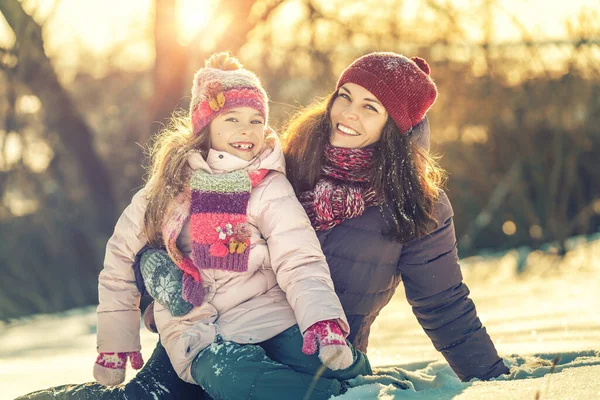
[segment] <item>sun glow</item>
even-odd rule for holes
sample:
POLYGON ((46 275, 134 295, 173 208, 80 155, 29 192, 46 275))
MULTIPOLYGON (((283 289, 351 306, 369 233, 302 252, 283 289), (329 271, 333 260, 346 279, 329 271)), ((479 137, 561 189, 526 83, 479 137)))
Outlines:
POLYGON ((178 28, 178 42, 182 45, 187 45, 198 36, 202 29, 207 27, 210 18, 213 12, 215 5, 215 0, 177 0, 177 18, 180 25, 178 28))

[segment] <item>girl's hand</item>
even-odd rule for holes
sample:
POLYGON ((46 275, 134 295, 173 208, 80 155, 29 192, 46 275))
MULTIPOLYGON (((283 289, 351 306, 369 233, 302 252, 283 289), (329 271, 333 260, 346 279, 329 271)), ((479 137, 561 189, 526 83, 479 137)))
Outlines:
POLYGON ((99 353, 94 366, 93 374, 97 382, 105 386, 112 386, 117 385, 123 382, 125 378, 125 374, 127 359, 128 357, 132 367, 137 370, 142 368, 144 362, 140 352, 121 352, 117 353, 111 352, 106 352, 104 353, 99 353))
POLYGON ((353 361, 353 355, 345 340, 345 335, 337 322, 333 320, 327 320, 318 322, 309 327, 303 334, 304 338, 302 352, 307 355, 313 355, 319 348, 319 358, 325 366, 332 370, 346 369, 352 365, 353 361))

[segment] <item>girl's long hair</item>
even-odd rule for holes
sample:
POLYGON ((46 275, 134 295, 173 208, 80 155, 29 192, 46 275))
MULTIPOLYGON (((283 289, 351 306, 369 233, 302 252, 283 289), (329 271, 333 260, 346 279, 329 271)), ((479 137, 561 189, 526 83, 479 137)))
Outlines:
POLYGON ((172 117, 168 126, 158 134, 147 150, 151 161, 148 170, 148 182, 146 186, 146 195, 149 201, 144 218, 144 231, 148 239, 149 244, 154 247, 160 247, 164 245, 161 230, 166 215, 169 202, 184 189, 190 177, 191 170, 187 162, 190 152, 198 150, 205 159, 210 148, 210 138, 208 125, 197 134, 193 136, 191 122, 188 113, 181 112, 172 117))
MULTIPOLYGON (((434 213, 434 206, 446 177, 446 173, 429 153, 411 140, 410 135, 402 135, 392 119, 388 118, 382 132, 378 150, 375 155, 371 173, 371 183, 377 193, 384 195, 385 201, 381 208, 389 228, 383 234, 403 243, 425 236, 433 230, 437 224, 434 213)), ((321 166, 324 161, 324 145, 328 143, 331 130, 330 113, 337 91, 329 96, 310 105, 293 116, 287 125, 283 135, 282 145, 286 160, 287 175, 297 194, 314 188, 321 173, 321 166)))

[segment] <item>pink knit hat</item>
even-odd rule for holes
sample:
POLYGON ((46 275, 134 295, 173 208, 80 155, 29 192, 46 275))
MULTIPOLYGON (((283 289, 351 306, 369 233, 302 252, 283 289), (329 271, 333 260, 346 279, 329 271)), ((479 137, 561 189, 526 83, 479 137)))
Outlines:
POLYGON ((438 92, 435 84, 430 77, 430 69, 425 60, 417 57, 409 58, 393 52, 376 52, 360 57, 342 72, 337 84, 337 88, 348 82, 360 85, 375 95, 385 108, 398 127, 402 134, 406 134, 423 119, 427 112, 436 100, 438 92))
POLYGON ((193 126, 193 133, 197 134, 217 116, 232 108, 248 106, 256 109, 265 117, 265 126, 268 118, 268 97, 257 76, 253 73, 243 68, 242 64, 235 58, 226 53, 215 53, 206 62, 205 68, 198 70, 194 76, 190 109, 190 115, 193 126))

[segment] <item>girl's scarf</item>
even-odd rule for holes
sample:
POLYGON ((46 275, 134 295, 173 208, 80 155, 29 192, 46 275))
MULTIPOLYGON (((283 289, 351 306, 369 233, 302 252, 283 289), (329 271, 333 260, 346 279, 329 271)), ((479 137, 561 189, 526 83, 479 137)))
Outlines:
POLYGON ((354 149, 336 147, 326 144, 324 151, 325 162, 322 167, 320 177, 313 190, 304 192, 299 195, 299 199, 307 213, 315 230, 325 230, 330 229, 348 219, 361 216, 367 207, 378 205, 382 203, 369 181, 372 168, 373 157, 376 151, 376 146, 368 146, 364 148, 354 149))
POLYGON ((171 258, 184 273, 182 279, 184 299, 196 306, 202 304, 204 293, 200 269, 216 269, 239 272, 247 272, 251 232, 247 222, 247 208, 251 190, 266 176, 269 170, 265 169, 250 172, 242 170, 219 174, 210 174, 200 168, 192 173, 189 184, 172 202, 162 232, 168 254, 171 258), (190 231, 192 242, 191 258, 182 253, 177 246, 177 239, 188 218, 190 219, 190 231))

